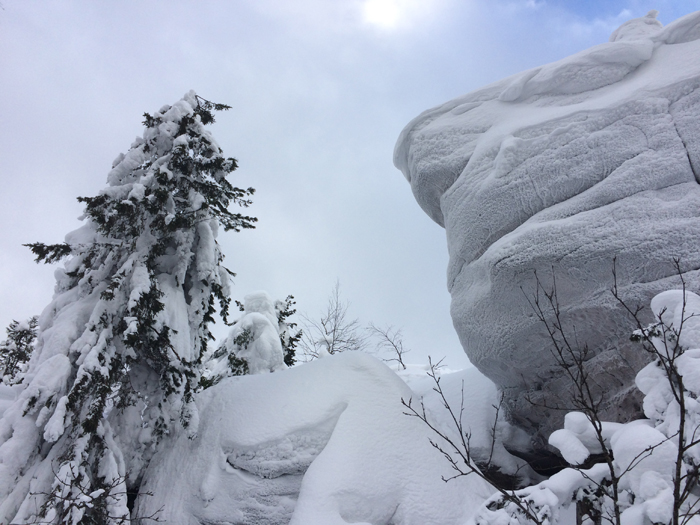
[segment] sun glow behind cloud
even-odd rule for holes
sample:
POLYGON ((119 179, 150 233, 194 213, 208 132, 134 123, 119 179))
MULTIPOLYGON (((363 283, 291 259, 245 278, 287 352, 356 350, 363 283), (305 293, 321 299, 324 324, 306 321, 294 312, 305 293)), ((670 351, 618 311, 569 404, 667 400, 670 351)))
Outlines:
POLYGON ((396 26, 401 15, 401 11, 398 0, 367 0, 363 6, 363 13, 366 22, 370 24, 385 28, 390 29, 396 26))
POLYGON ((393 30, 404 26, 409 25, 428 14, 428 13, 433 10, 436 0, 365 0, 362 4, 362 14, 365 23, 385 30, 393 30))

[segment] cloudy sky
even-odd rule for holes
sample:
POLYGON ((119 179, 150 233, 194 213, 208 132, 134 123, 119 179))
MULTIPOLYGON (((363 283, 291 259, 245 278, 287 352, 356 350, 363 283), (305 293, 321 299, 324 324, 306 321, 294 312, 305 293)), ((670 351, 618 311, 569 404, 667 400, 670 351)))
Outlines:
POLYGON ((620 23, 658 8, 664 24, 698 8, 697 0, 172 0, 68 1, 0 0, 0 175, 2 182, 0 221, 0 327, 38 313, 49 303, 53 290, 53 267, 37 266, 23 242, 61 242, 66 233, 80 226, 78 196, 94 196, 104 185, 112 160, 142 132, 142 114, 178 100, 189 88, 208 99, 233 106, 211 129, 226 155, 237 157, 241 168, 231 177, 234 184, 258 189, 250 212, 259 218, 258 229, 220 237, 228 267, 236 272, 234 297, 263 289, 280 298, 293 293, 300 311, 318 317, 337 279, 354 315, 364 322, 402 327, 412 361, 445 356, 450 367, 468 364, 451 325, 445 275, 447 259, 444 231, 420 210, 400 172, 391 165, 394 143, 404 125, 422 111, 508 75, 559 59, 606 40, 620 23))

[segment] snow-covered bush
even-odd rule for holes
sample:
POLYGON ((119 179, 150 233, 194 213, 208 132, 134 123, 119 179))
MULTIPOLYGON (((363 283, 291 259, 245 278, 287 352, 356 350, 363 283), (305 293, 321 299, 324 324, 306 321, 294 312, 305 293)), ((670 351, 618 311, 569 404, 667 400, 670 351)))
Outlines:
MULTIPOLYGON (((650 305, 656 321, 649 325, 641 324, 639 310, 628 309, 638 326, 631 339, 642 343, 654 359, 636 375, 636 385, 644 395, 644 412, 648 419, 634 421, 624 424, 600 421, 589 413, 573 412, 566 415, 564 428, 551 434, 549 441, 571 466, 538 485, 507 494, 497 494, 485 503, 476 515, 476 524, 533 523, 556 523, 561 509, 576 501, 578 518, 588 517, 595 523, 607 522, 617 525, 673 524, 682 525, 700 522, 700 505, 698 480, 700 475, 700 323, 700 296, 686 290, 684 281, 682 289, 666 291, 654 297, 650 305), (584 464, 593 463, 603 457, 603 462, 585 468, 584 464), (521 511, 524 504, 529 513, 521 511)), ((627 308, 614 286, 613 294, 627 308)))
POLYGON ((216 241, 218 229, 235 230, 252 227, 256 219, 227 210, 232 202, 247 207, 253 190, 235 188, 225 179, 237 166, 235 159, 226 158, 205 125, 214 122, 213 110, 229 109, 188 92, 181 101, 144 116, 146 129, 126 153, 118 156, 108 177, 108 186, 95 197, 79 198, 85 205, 84 226, 66 236, 65 243, 54 245, 30 244, 39 261, 52 262, 68 257, 63 267, 56 270, 56 294, 41 316, 36 347, 24 376, 23 389, 0 421, 0 523, 125 523, 130 520, 129 497, 138 493, 142 473, 163 435, 179 424, 192 436, 197 432, 198 414, 192 397, 201 379, 201 359, 212 336, 208 330, 217 306, 225 320, 229 303, 228 271, 222 266, 223 257, 216 241))
POLYGON ((14 319, 6 330, 7 335, 7 339, 0 344, 0 376, 3 384, 10 385, 22 382, 23 377, 23 373, 26 369, 26 365, 32 355, 37 334, 38 318, 35 316, 24 322, 19 322, 14 319))

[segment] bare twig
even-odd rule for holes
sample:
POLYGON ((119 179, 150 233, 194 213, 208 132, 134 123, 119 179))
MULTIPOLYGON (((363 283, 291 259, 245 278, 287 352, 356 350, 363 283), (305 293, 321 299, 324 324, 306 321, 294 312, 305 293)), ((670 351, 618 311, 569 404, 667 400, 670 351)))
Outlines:
MULTIPOLYGON (((552 267, 552 285, 550 289, 545 288, 536 272, 534 272, 536 288, 534 294, 530 296, 522 290, 535 314, 546 330, 551 343, 550 350, 557 366, 570 380, 573 387, 570 401, 574 409, 583 413, 590 423, 594 431, 596 440, 602 452, 601 459, 607 465, 608 473, 604 486, 591 480, 596 485, 598 490, 608 493, 612 502, 612 515, 609 519, 613 525, 621 525, 621 511, 619 503, 619 484, 621 476, 616 473, 613 455, 604 438, 600 411, 603 400, 603 392, 596 396, 591 388, 592 382, 585 365, 590 353, 587 345, 579 346, 576 335, 572 339, 564 328, 562 311, 557 292, 555 271, 552 267)), ((572 467, 580 472, 584 470, 573 465, 572 467)), ((575 333, 575 326, 571 329, 575 333)))
POLYGON ((396 362, 406 371, 406 366, 403 360, 404 355, 411 351, 403 346, 402 329, 396 329, 390 326, 382 328, 378 327, 371 322, 368 327, 368 331, 373 335, 379 339, 378 347, 389 351, 393 357, 382 359, 388 362, 396 362))
POLYGON ((309 359, 318 358, 324 351, 331 355, 340 352, 362 350, 366 347, 366 337, 361 333, 359 319, 348 319, 349 303, 341 299, 339 280, 337 281, 329 297, 326 310, 318 321, 302 314, 303 324, 303 331, 299 346, 305 356, 309 359))
MULTIPOLYGON (((450 478, 442 477, 443 481, 447 482, 453 479, 474 474, 491 484, 491 480, 478 468, 472 456, 471 441, 472 433, 464 428, 462 417, 464 409, 464 385, 462 385, 462 399, 460 405, 459 416, 457 416, 447 400, 441 385, 441 377, 436 373, 440 362, 434 364, 429 356, 430 370, 428 374, 434 382, 433 391, 437 393, 442 404, 449 414, 453 427, 457 432, 459 437, 457 442, 429 420, 422 398, 419 409, 413 406, 412 399, 400 401, 407 410, 404 414, 412 417, 416 417, 421 421, 436 435, 447 444, 448 450, 435 440, 429 439, 431 445, 443 455, 456 474, 450 478)), ((532 502, 520 498, 512 491, 507 490, 497 485, 493 485, 501 495, 502 500, 515 506, 524 517, 537 525, 543 525, 544 521, 532 502)), ((492 440, 495 441, 495 430, 500 410, 500 402, 493 425, 492 440)), ((489 463, 492 459, 494 443, 492 441, 489 463)))

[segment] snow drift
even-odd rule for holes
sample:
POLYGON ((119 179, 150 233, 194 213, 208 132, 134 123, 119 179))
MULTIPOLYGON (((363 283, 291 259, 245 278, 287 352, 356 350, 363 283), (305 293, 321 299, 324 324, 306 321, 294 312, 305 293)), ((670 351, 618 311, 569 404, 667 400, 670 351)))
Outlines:
POLYGON ((506 391, 512 417, 544 438, 562 423, 559 411, 547 413, 524 400, 529 391, 538 403, 556 405, 571 387, 557 372, 546 334, 525 297, 534 292, 534 269, 549 288, 552 272, 556 275, 558 296, 566 321, 597 355, 589 362, 593 374, 610 386, 605 417, 616 421, 641 411, 633 386, 634 375, 644 364, 644 355, 627 343, 630 321, 610 294, 612 261, 616 256, 621 296, 633 306, 647 304, 656 293, 675 286, 672 257, 680 258, 689 287, 700 285, 700 251, 700 88, 700 13, 693 13, 663 28, 653 13, 626 23, 605 43, 562 60, 511 77, 422 113, 403 130, 396 146, 394 163, 403 171, 422 210, 446 229, 450 260, 447 274, 454 324, 470 361, 506 391))
MULTIPOLYGON (((430 430, 417 419, 406 416, 401 401, 415 395, 387 366, 365 354, 351 351, 271 374, 230 377, 200 394, 196 400, 201 416, 199 435, 191 440, 183 433, 169 439, 151 461, 142 486, 136 516, 149 516, 162 509, 157 517, 172 525, 197 525, 201 523, 270 524, 289 523, 293 525, 362 523, 406 525, 462 525, 494 489, 474 475, 444 483, 440 477, 454 475, 446 461, 429 443, 430 430)), ((481 377, 481 397, 465 407, 465 420, 483 425, 485 403, 492 403, 496 389, 481 377)), ((472 370, 472 380, 479 381, 479 374, 472 370)))

